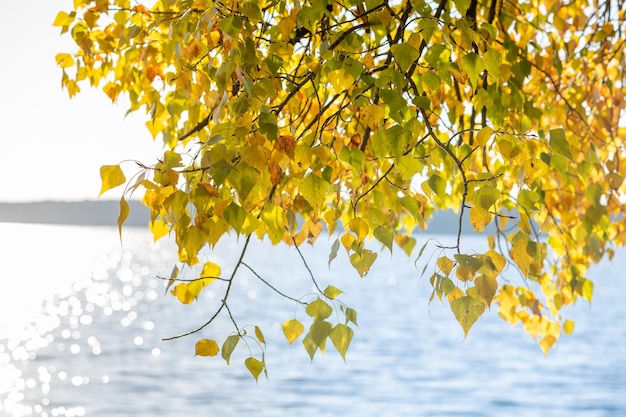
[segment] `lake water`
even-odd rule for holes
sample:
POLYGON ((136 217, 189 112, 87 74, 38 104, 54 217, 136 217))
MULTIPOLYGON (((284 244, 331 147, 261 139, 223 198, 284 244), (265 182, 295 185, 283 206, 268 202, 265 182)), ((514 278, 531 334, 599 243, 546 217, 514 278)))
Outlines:
MULTIPOLYGON (((164 241, 154 245, 145 231, 127 229, 121 246, 116 228, 0 224, 1 259, 0 322, 0 416, 193 416, 197 415, 246 416, 605 416, 626 416, 626 278, 626 251, 620 250, 612 263, 605 262, 592 270, 596 291, 593 305, 582 302, 566 314, 577 322, 573 336, 563 336, 547 357, 519 326, 511 327, 498 318, 495 309, 479 320, 466 339, 448 308, 435 301, 429 305, 430 287, 427 278, 419 278, 423 264, 416 266, 403 253, 383 254, 367 276, 360 280, 341 252, 328 270, 329 241, 320 238, 314 249, 303 247, 303 253, 321 287, 331 284, 344 290, 341 300, 358 311, 358 325, 345 363, 329 342, 324 357, 318 353, 311 363, 299 340, 289 347, 280 328, 280 322, 295 317, 307 323, 303 309, 272 292, 247 270, 241 269, 231 295, 231 311, 239 325, 260 325, 266 337, 269 380, 261 376, 257 384, 242 364, 250 351, 240 342, 228 367, 221 358, 194 357, 194 346, 198 336, 222 340, 233 330, 226 315, 196 335, 172 341, 161 340, 196 328, 207 320, 218 305, 224 287, 217 281, 202 294, 198 302, 186 306, 164 293, 165 283, 156 276, 168 276, 174 263, 172 243, 164 241)), ((296 251, 252 241, 246 262, 279 290, 297 298, 311 292, 312 283, 296 251)), ((201 258, 221 263, 224 276, 229 274, 243 243, 232 238, 201 258)), ((464 245, 479 250, 484 246, 481 238, 465 237, 464 245)))

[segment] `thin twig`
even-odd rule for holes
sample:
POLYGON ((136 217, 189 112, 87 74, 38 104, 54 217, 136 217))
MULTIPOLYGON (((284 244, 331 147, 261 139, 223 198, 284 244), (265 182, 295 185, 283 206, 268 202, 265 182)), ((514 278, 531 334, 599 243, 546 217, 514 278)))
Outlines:
POLYGON ((323 294, 323 292, 317 283, 315 278, 305 259, 297 245, 295 239, 296 238, 292 236, 292 240, 297 251, 299 255, 302 260, 304 265, 309 273, 312 280, 316 288, 320 294, 323 294))
POLYGON ((244 246, 242 250, 239 258, 234 268, 228 283, 224 297, 221 304, 217 310, 209 320, 197 328, 188 332, 174 336, 161 339, 165 341, 181 338, 198 332, 207 326, 215 320, 215 319, 221 312, 224 307, 228 308, 226 304, 227 299, 233 283, 234 279, 239 267, 243 262, 243 258, 246 252, 252 235, 251 234, 246 238, 244 246))
POLYGON ((267 286, 275 292, 283 297, 296 302, 302 305, 307 305, 308 303, 299 300, 289 296, 283 293, 270 284, 269 282, 264 279, 252 268, 247 264, 245 262, 241 262, 241 264, 247 268, 261 281, 267 286))

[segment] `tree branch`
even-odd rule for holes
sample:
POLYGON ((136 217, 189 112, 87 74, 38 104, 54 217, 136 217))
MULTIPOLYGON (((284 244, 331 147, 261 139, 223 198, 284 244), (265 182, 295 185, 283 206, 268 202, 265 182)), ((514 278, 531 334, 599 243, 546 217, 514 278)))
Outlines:
MULTIPOLYGON (((244 246, 242 250, 239 258, 228 281, 228 284, 223 298, 221 304, 217 310, 209 320, 200 326, 195 329, 185 333, 170 337, 161 339, 165 341, 172 340, 184 337, 198 332, 213 322, 225 307, 228 310, 226 303, 236 274, 238 270, 239 266, 243 264, 243 258, 246 252, 252 235, 251 234, 246 238, 244 246)), ((235 322, 236 329, 237 327, 235 322)), ((232 321, 232 314, 231 319, 232 321)))

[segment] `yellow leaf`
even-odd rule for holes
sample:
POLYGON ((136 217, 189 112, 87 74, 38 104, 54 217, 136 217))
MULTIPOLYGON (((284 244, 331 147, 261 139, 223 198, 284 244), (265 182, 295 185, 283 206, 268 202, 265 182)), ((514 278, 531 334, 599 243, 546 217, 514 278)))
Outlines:
POLYGON ((353 244, 356 240, 355 236, 349 233, 346 233, 340 238, 341 242, 345 249, 349 252, 353 244))
POLYGON ((357 238, 360 243, 363 242, 369 231, 369 228, 367 224, 363 219, 359 218, 355 218, 349 221, 349 227, 357 236, 357 238))
POLYGON ((575 323, 571 320, 568 319, 564 321, 563 326, 563 330, 565 334, 570 335, 574 332, 575 323))
POLYGON ((469 216, 470 222, 474 230, 479 233, 484 231, 487 225, 491 222, 492 218, 491 214, 486 210, 482 208, 476 206, 471 208, 469 212, 469 216))
POLYGON ((65 53, 58 53, 55 58, 57 63, 61 68, 65 68, 72 67, 74 64, 74 59, 71 54, 65 53))
POLYGON ((337 94, 348 89, 353 85, 355 81, 353 76, 344 69, 340 68, 329 72, 328 75, 328 79, 337 94))
POLYGON ((155 242, 170 232, 170 227, 161 219, 156 219, 148 223, 149 229, 153 236, 154 242, 155 242))
POLYGON ((264 368, 264 363, 255 358, 251 357, 250 357, 245 360, 245 366, 258 382, 258 377, 263 370, 264 368))
POLYGON ((264 336, 261 330, 258 326, 255 326, 255 335, 258 341, 263 344, 266 344, 264 336))
POLYGON ((60 11, 55 18, 55 19, 52 25, 56 27, 61 27, 70 25, 74 20, 75 16, 75 13, 73 13, 69 14, 63 11, 60 11))
POLYGON ((304 331, 304 327, 297 319, 291 319, 293 320, 285 321, 282 325, 283 332, 285 336, 291 345, 304 331))
POLYGON ((464 296, 451 302, 451 308, 458 322, 460 323, 466 337, 474 322, 484 313, 486 305, 482 300, 469 296, 464 296))
POLYGON ((444 275, 448 276, 452 270, 455 264, 455 262, 451 259, 446 256, 444 256, 437 259, 437 266, 444 275))
POLYGON ((200 339, 195 346, 195 354, 198 356, 216 356, 219 351, 219 347, 217 343, 213 340, 205 339, 200 339))
POLYGON ((184 304, 191 304, 194 300, 193 296, 188 292, 188 284, 184 283, 180 283, 171 290, 171 294, 177 297, 180 302, 184 304))
POLYGON ((460 288, 456 287, 454 289, 447 294, 448 300, 448 302, 452 304, 455 301, 465 296, 465 294, 460 288))
POLYGON ((549 351, 555 344, 557 340, 553 335, 548 335, 544 337, 538 342, 541 348, 545 355, 547 355, 549 351))
POLYGON ((331 330, 329 336, 334 346, 338 351, 341 355, 345 362, 345 356, 348 349, 354 333, 352 329, 346 325, 339 323, 331 330))
POLYGON ((215 278, 216 278, 220 276, 221 272, 221 267, 218 265, 214 263, 209 261, 209 262, 204 263, 203 268, 200 276, 206 279, 209 278, 211 283, 215 278))
POLYGON ((114 188, 125 183, 126 181, 124 174, 119 165, 105 165, 100 168, 100 173, 102 184, 100 194, 101 195, 106 191, 112 188, 114 188))
POLYGON ((373 128, 377 127, 385 115, 385 111, 383 107, 375 104, 372 104, 361 108, 360 113, 361 118, 360 119, 363 124, 368 127, 373 128))
POLYGON ((486 304, 488 306, 490 305, 495 295, 498 285, 496 278, 484 275, 481 275, 474 280, 477 294, 486 304))
POLYGON ((499 253, 492 249, 485 253, 486 256, 490 258, 491 261, 496 268, 496 270, 498 273, 502 272, 507 263, 506 258, 499 253))
POLYGON ((119 234, 121 239, 122 231, 122 226, 124 222, 127 218, 129 214, 130 210, 130 208, 123 196, 120 200, 120 210, 119 215, 117 221, 119 234))
POLYGON ((527 250, 527 242, 522 239, 518 239, 513 246, 511 250, 511 256, 514 262, 517 264, 524 276, 528 276, 530 269, 532 258, 528 255, 527 250))

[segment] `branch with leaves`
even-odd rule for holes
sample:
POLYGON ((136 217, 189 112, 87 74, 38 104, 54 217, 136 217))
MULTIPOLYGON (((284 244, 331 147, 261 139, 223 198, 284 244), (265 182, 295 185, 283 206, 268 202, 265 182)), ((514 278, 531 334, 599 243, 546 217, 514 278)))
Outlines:
MULTIPOLYGON (((299 247, 327 234, 333 242, 329 261, 343 254, 361 278, 374 272, 379 251, 370 248, 372 239, 391 252, 397 248, 412 258, 419 234, 427 230, 433 212, 453 209, 458 215, 458 230, 452 243, 436 243, 431 261, 433 296, 448 304, 465 333, 493 304, 506 323, 519 323, 547 354, 563 333, 570 334, 574 326, 561 312, 579 299, 592 300, 593 285, 586 271, 626 242, 626 229, 620 220, 624 211, 626 78, 624 68, 626 13, 619 4, 598 8, 592 1, 571 2, 560 7, 500 1, 296 2, 290 0, 197 2, 157 1, 150 7, 121 0, 102 1, 76 0, 72 11, 59 13, 53 23, 74 40, 77 50, 56 55, 64 86, 72 98, 84 84, 99 88, 114 102, 125 96, 131 111, 145 111, 147 131, 163 141, 164 153, 153 163, 139 163, 130 182, 119 164, 101 167, 102 193, 125 183, 118 222, 120 232, 130 209, 125 199, 140 189, 152 216, 148 227, 157 239, 170 235, 176 243, 179 264, 200 270, 195 280, 177 281, 175 296, 183 302, 192 301, 215 279, 217 266, 199 260, 229 233, 250 241, 253 237, 293 247, 308 269, 299 247), (483 254, 462 250, 463 221, 467 218, 474 232, 487 235, 488 248, 483 254)), ((226 360, 246 331, 234 321, 235 306, 225 300, 240 265, 248 269, 277 295, 304 308, 313 321, 302 343, 311 358, 330 338, 344 357, 353 332, 347 325, 356 323, 356 313, 338 302, 340 291, 321 287, 309 269, 319 297, 311 302, 279 292, 244 262, 242 253, 216 314, 227 311, 236 329, 221 348, 226 360), (338 308, 346 322, 334 324, 326 319, 338 308)), ((304 334, 304 325, 293 317, 282 326, 290 344, 304 334)), ((264 358, 245 361, 255 379, 264 369, 264 358)), ((203 340, 199 352, 217 355, 216 342, 203 340)), ((255 343, 266 345, 261 331, 255 327, 255 343)))

